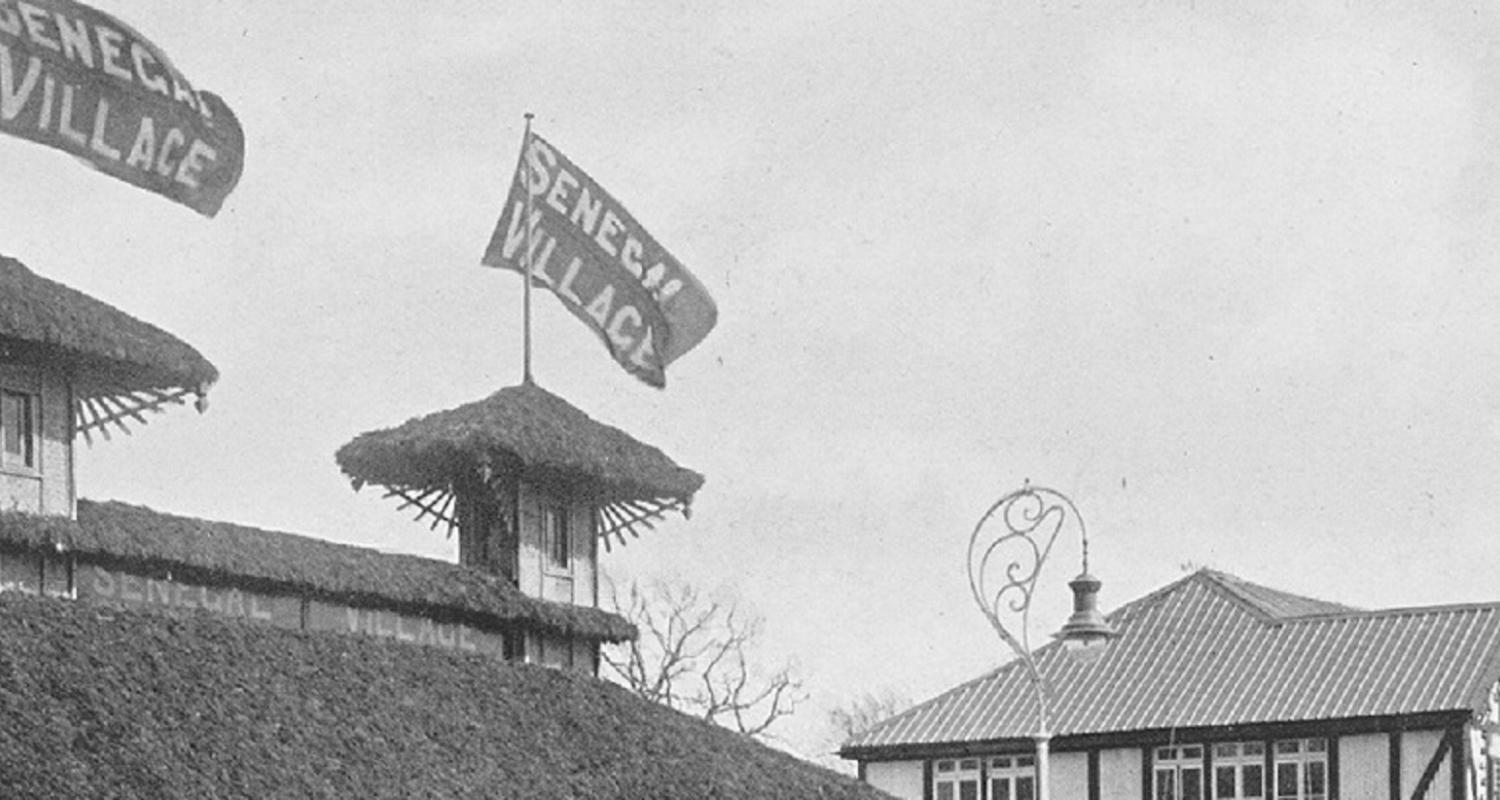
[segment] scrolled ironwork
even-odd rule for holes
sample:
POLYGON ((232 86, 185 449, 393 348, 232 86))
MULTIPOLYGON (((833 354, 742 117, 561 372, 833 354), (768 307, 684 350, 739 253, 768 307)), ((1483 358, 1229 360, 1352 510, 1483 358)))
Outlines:
POLYGON ((974 600, 999 636, 1016 654, 1024 664, 1037 693, 1040 734, 1045 735, 1048 728, 1048 713, 1045 686, 1030 648, 1028 627, 1030 610, 1036 584, 1042 569, 1063 527, 1071 521, 1076 524, 1083 542, 1084 568, 1087 572, 1087 538, 1082 517, 1071 500, 1055 490, 1031 486, 1028 482, 1022 489, 1009 493, 994 503, 977 522, 970 538, 968 553, 968 577, 974 600), (1003 616, 1019 615, 1019 624, 1015 632, 1006 626, 1003 616))

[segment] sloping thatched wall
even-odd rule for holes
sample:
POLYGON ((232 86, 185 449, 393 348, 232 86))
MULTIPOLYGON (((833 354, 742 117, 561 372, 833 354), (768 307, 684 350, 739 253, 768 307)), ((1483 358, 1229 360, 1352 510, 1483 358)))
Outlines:
POLYGON ((75 554, 103 561, 169 569, 185 577, 307 594, 334 600, 470 619, 492 619, 556 633, 606 641, 633 640, 636 630, 624 619, 597 609, 554 603, 528 597, 503 579, 449 563, 412 556, 379 553, 375 550, 227 523, 170 515, 122 503, 79 500, 77 523, 65 519, 0 512, 0 544, 50 550, 60 547, 75 554))
POLYGON ((515 666, 471 656, 354 637, 317 636, 262 626, 234 625, 209 616, 164 617, 10 594, 0 601, 0 764, 26 767, 0 769, 0 797, 318 797, 567 798, 698 800, 702 798, 828 798, 854 800, 886 798, 875 790, 697 720, 645 702, 603 681, 536 667, 515 666))

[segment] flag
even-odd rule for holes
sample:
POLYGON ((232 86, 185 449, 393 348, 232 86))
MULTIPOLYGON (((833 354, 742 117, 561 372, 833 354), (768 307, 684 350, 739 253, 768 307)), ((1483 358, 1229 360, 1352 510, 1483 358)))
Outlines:
POLYGON ((75 155, 100 171, 183 204, 208 217, 215 215, 241 175, 244 145, 243 132, 228 106, 215 94, 195 89, 160 50, 122 21, 73 0, 0 0, 0 131, 75 155))
POLYGON ((657 388, 665 386, 665 367, 698 344, 714 326, 718 312, 706 289, 605 190, 545 140, 533 133, 525 143, 504 207, 481 263, 525 274, 528 261, 534 285, 546 287, 578 318, 596 332, 614 359, 628 372, 657 388), (529 207, 531 233, 529 246, 526 221, 529 207))

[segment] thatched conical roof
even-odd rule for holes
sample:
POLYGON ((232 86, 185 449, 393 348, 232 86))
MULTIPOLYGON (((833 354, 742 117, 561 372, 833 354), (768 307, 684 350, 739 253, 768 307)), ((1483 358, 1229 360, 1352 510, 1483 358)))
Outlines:
POLYGON ((601 506, 601 535, 620 531, 670 508, 687 506, 705 478, 675 463, 659 449, 639 441, 620 429, 596 421, 561 398, 531 383, 507 387, 482 400, 410 420, 395 428, 363 433, 336 451, 336 461, 358 488, 367 483, 381 485, 439 518, 446 519, 454 482, 479 473, 516 474, 527 479, 580 486, 601 506))
POLYGON ((158 408, 164 402, 182 402, 187 394, 195 394, 201 400, 220 374, 194 347, 168 333, 74 289, 35 274, 18 260, 0 255, 0 357, 69 368, 74 376, 75 418, 81 432, 110 423, 122 427, 126 417, 142 421, 140 411, 158 408))

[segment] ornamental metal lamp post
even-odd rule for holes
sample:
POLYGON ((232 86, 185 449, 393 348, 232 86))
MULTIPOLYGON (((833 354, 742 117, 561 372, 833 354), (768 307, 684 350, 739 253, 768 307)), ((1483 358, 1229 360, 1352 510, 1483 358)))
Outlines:
POLYGON ((1055 637, 1066 649, 1086 658, 1098 657, 1108 641, 1118 635, 1097 610, 1097 593, 1102 583, 1088 572, 1088 542, 1082 518, 1072 500, 1053 490, 1030 486, 1029 482, 1021 489, 1004 496, 989 508, 975 526, 968 548, 968 576, 974 599, 1001 639, 1013 650, 1024 665, 1036 695, 1038 714, 1034 738, 1037 800, 1049 800, 1049 756, 1050 732, 1046 686, 1029 644, 1028 621, 1034 589, 1041 570, 1062 528, 1072 519, 1082 540, 1082 573, 1069 583, 1074 593, 1074 612, 1055 637), (1003 624, 1001 615, 1019 615, 1019 637, 1003 624))

